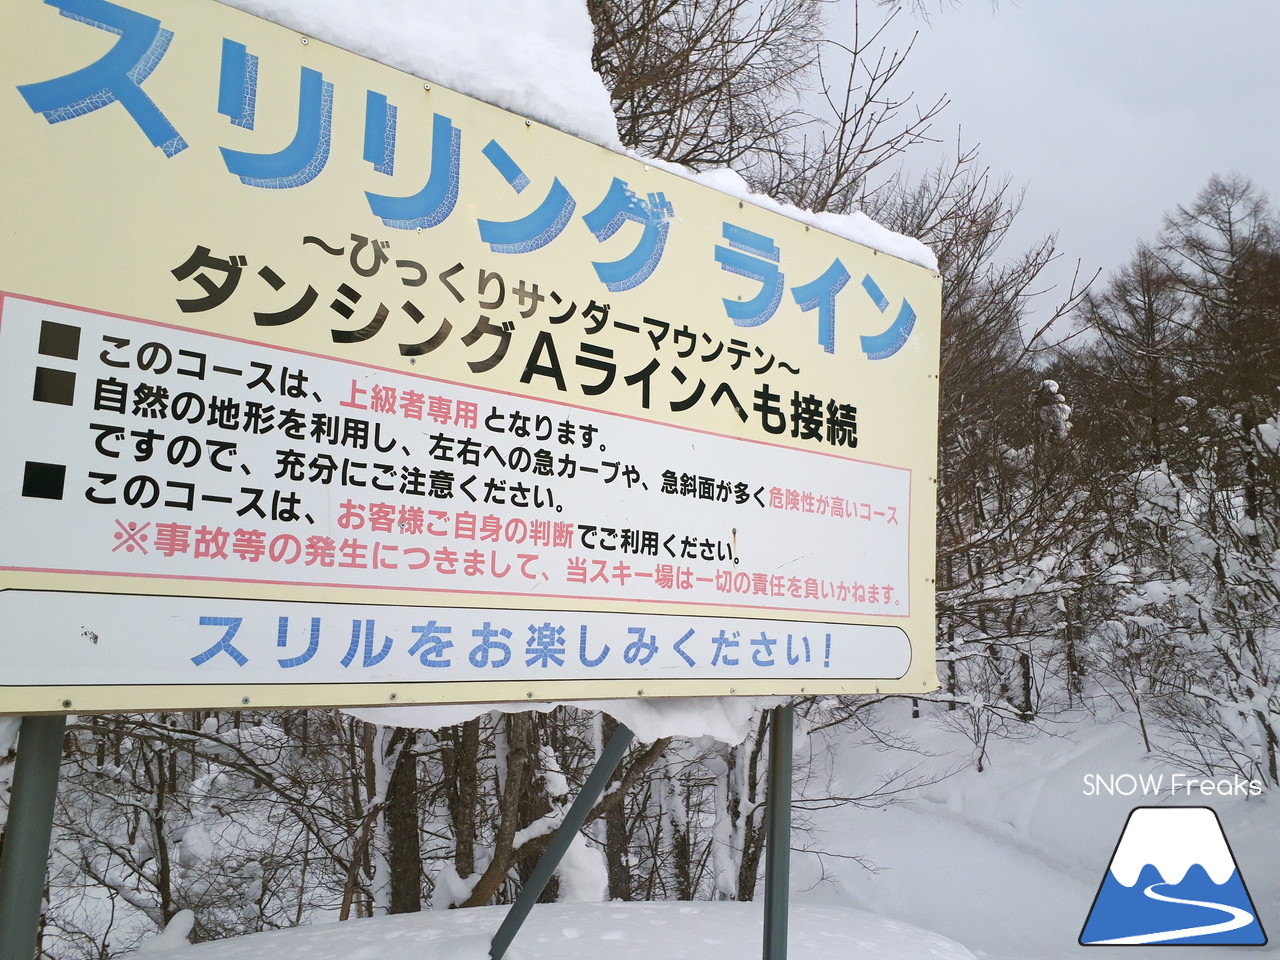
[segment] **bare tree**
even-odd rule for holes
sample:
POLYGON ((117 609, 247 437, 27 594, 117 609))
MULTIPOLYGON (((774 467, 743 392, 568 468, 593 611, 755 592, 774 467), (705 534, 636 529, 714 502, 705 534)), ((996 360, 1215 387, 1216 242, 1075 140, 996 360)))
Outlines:
POLYGON ((799 108, 779 109, 780 97, 797 92, 815 59, 822 26, 820 5, 808 0, 589 0, 588 9, 596 29, 592 64, 611 90, 621 142, 651 156, 698 168, 736 163, 754 152, 780 150, 788 131, 799 121, 799 108))
POLYGON ((850 212, 868 189, 872 172, 928 138, 932 122, 946 105, 944 96, 921 108, 914 104, 912 93, 898 91, 900 71, 911 50, 889 50, 884 44, 885 31, 896 10, 868 31, 856 2, 848 9, 849 22, 827 23, 822 17, 828 6, 815 0, 591 0, 589 7, 596 30, 593 64, 611 90, 621 141, 641 153, 693 167, 731 166, 762 192, 816 211, 850 212))
POLYGON ((812 211, 846 213, 865 207, 870 196, 884 186, 885 180, 876 181, 875 173, 913 147, 926 142, 937 142, 930 135, 933 122, 949 103, 944 95, 926 104, 916 103, 912 92, 900 90, 900 72, 911 53, 915 37, 901 50, 884 47, 884 36, 899 11, 895 10, 868 31, 857 2, 848 11, 849 23, 834 24, 812 67, 817 83, 818 102, 808 101, 806 118, 790 133, 784 150, 757 153, 744 173, 758 190, 812 211))
POLYGON ((1179 206, 1166 220, 1163 241, 1158 248, 1165 264, 1185 290, 1195 298, 1195 352, 1189 359, 1194 365, 1193 372, 1209 393, 1247 418, 1246 430, 1257 424, 1280 382, 1280 226, 1265 194, 1244 176, 1213 177, 1190 207, 1179 206))

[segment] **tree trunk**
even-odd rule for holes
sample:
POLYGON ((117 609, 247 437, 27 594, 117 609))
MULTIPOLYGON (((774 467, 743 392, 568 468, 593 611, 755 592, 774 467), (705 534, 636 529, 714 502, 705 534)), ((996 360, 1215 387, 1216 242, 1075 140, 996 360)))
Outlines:
MULTIPOLYGON (((612 805, 604 812, 605 826, 605 852, 608 883, 608 892, 610 899, 627 901, 632 899, 631 873, 627 855, 629 838, 626 823, 625 797, 621 802, 612 805)), ((603 718, 601 741, 608 744, 618 726, 616 720, 606 714, 603 718)))
POLYGON ((485 905, 495 896, 512 865, 513 841, 518 828, 520 800, 531 780, 532 760, 530 749, 532 734, 532 716, 528 713, 504 715, 507 743, 506 776, 498 807, 498 827, 492 859, 467 898, 460 906, 467 907, 485 905))
POLYGON ((448 729, 447 736, 450 745, 444 755, 444 774, 449 815, 454 834, 454 869, 460 878, 465 879, 475 874, 475 845, 477 833, 476 812, 479 789, 479 770, 480 720, 474 719, 448 729))
POLYGON ((387 749, 388 759, 394 758, 387 794, 385 812, 389 847, 387 855, 390 872, 389 913, 420 912, 423 874, 419 837, 418 798, 418 770, 417 735, 412 731, 397 728, 388 740, 387 749))

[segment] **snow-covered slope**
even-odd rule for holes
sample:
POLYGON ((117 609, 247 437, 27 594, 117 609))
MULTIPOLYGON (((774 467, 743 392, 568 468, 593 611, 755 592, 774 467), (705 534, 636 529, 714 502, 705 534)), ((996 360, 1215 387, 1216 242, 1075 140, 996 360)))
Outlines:
MULTIPOLYGON (((817 851, 795 855, 793 883, 797 903, 843 903, 923 926, 963 943, 982 960, 1065 960, 1082 956, 1077 940, 1131 810, 1149 805, 1210 806, 1216 811, 1265 930, 1280 929, 1280 797, 1211 797, 1170 790, 1176 770, 1144 756, 1138 732, 1121 718, 1107 722, 1082 715, 1019 740, 989 741, 984 773, 969 765, 955 775, 922 789, 910 801, 874 811, 845 807, 818 813, 813 839, 795 839, 817 851), (1085 776, 1114 776, 1125 791, 1133 788, 1125 774, 1150 776, 1147 785, 1161 784, 1159 793, 1100 794, 1085 776), (839 857, 864 856, 873 870, 839 857)), ((856 793, 911 758, 900 753, 841 753, 839 746, 831 766, 837 772, 832 791, 856 793)), ((898 720, 897 727, 934 755, 920 770, 944 771, 972 747, 964 738, 923 721, 898 720)), ((1221 947, 1179 946, 1177 960, 1205 960, 1221 956, 1221 947)), ((1124 947, 1095 947, 1099 959, 1133 957, 1124 947)), ((1280 956, 1274 935, 1272 945, 1249 949, 1256 958, 1280 956)))

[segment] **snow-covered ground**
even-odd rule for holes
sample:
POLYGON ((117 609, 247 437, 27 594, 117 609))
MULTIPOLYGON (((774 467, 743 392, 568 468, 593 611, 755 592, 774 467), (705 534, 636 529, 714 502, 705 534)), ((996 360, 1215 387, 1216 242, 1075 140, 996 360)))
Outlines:
MULTIPOLYGON (((535 909, 506 955, 511 960, 594 960, 606 956, 613 960, 704 960, 710 955, 735 958, 759 956, 762 916, 760 904, 724 902, 714 903, 550 904, 535 909)), ((398 916, 267 933, 193 947, 147 951, 147 960, 393 960, 415 956, 437 960, 487 960, 490 939, 505 914, 505 908, 493 907, 398 916)), ((858 956, 881 960, 972 960, 972 953, 936 934, 845 907, 804 905, 793 910, 790 919, 789 956, 795 960, 849 960, 858 956)))
MULTIPOLYGON (((1175 769, 1145 758, 1138 732, 1122 719, 1103 722, 1088 717, 1052 725, 1047 731, 1029 739, 990 741, 984 773, 971 765, 950 778, 924 788, 910 801, 877 810, 837 809, 819 814, 815 848, 867 857, 875 871, 815 854, 798 854, 793 861, 793 886, 797 903, 840 903, 909 921, 963 943, 981 960, 1049 960, 1079 956, 1077 940, 1130 811, 1135 807, 1158 804, 1213 807, 1221 821, 1264 929, 1280 929, 1280 842, 1277 797, 1204 797, 1198 792, 1169 794, 1175 769), (1157 795, 1098 795, 1088 776, 1116 777, 1119 789, 1132 789, 1125 774, 1164 777, 1163 788, 1157 795)), ((888 753, 870 756, 880 767, 856 768, 868 762, 861 753, 837 759, 834 792, 864 784, 905 760, 888 753)), ((963 746, 955 734, 921 723, 905 728, 925 750, 963 757, 963 746)), ((1196 960, 1220 955, 1220 947, 1178 946, 1178 960, 1196 960)), ((1090 947, 1100 958, 1129 956, 1125 947, 1090 947)), ((1274 936, 1272 945, 1253 949, 1258 957, 1280 955, 1274 936)))
MULTIPOLYGON (((789 954, 793 959, 874 957, 878 960, 1030 960, 1079 957, 1078 937, 1130 810, 1155 803, 1211 807, 1218 813, 1264 928, 1280 924, 1280 844, 1276 799, 1169 794, 1174 770, 1145 758, 1137 732, 1121 718, 1106 722, 1083 716, 1021 740, 991 740, 982 773, 972 764, 911 794, 902 802, 873 810, 850 805, 796 813, 789 954), (1089 777, 1117 775, 1122 789, 1130 789, 1126 774, 1165 778, 1159 795, 1098 795, 1089 777)), ((540 904, 508 952, 514 960, 569 960, 607 955, 612 959, 705 957, 709 948, 730 957, 759 955, 762 919, 760 903, 540 904)), ((496 907, 327 924, 184 948, 175 930, 151 944, 151 960, 378 960, 428 954, 436 960, 481 960, 506 908, 496 907)), ((904 703, 892 723, 915 741, 922 753, 842 747, 814 754, 806 796, 853 795, 930 753, 912 776, 933 778, 964 762, 967 740, 933 722, 907 720, 904 703)), ((1177 960, 1218 957, 1216 947, 1180 946, 1177 960)), ((1093 947, 1100 958, 1125 957, 1124 947, 1093 947)), ((1252 948, 1256 956, 1280 956, 1280 945, 1252 948)))

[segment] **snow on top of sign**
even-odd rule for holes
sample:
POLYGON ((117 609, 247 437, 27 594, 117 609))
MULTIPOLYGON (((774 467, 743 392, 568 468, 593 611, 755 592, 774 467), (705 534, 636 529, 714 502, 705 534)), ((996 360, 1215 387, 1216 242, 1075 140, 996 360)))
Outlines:
MULTIPOLYGON (((298 32, 476 98, 616 151, 621 151, 608 91, 590 65, 594 31, 583 0, 485 0, 481 4, 459 0, 285 0, 220 0, 225 3, 298 32)), ((937 257, 920 241, 894 233, 859 212, 851 215, 808 212, 753 192, 736 172, 726 168, 697 173, 632 153, 636 158, 753 204, 934 271, 937 257)))
MULTIPOLYGON (((758 710, 784 702, 783 698, 732 698, 659 698, 591 701, 571 704, 580 708, 605 712, 629 728, 641 742, 651 743, 663 737, 675 736, 690 737, 707 736, 733 745, 741 742, 751 733, 758 710)), ((459 724, 493 711, 518 712, 534 709, 544 712, 554 709, 558 702, 509 702, 352 709, 345 711, 369 723, 423 729, 437 729, 443 726, 459 724)))
POLYGON ((222 0, 222 2, 314 38, 618 151, 620 147, 608 92, 591 65, 593 28, 583 0, 482 0, 364 0, 222 0))
POLYGON ((862 213, 844 214, 811 212, 752 191, 744 179, 731 168, 716 168, 697 174, 677 165, 646 159, 649 163, 779 214, 933 271, 937 270, 937 257, 930 248, 916 239, 893 232, 862 213))

